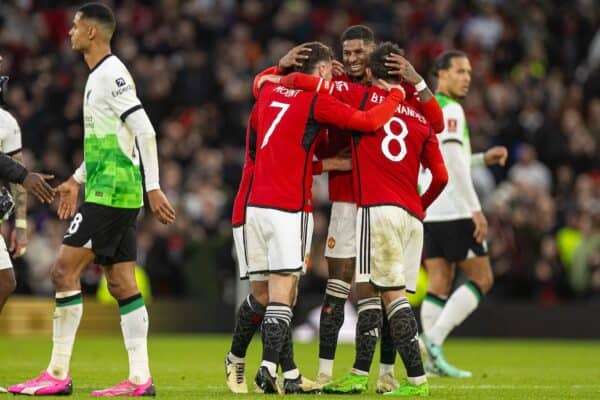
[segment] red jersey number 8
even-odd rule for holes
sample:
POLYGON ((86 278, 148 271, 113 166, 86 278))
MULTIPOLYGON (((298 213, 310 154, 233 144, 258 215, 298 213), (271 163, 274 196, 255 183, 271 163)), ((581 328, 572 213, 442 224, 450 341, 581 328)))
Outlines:
POLYGON ((385 157, 394 162, 398 162, 403 160, 407 153, 407 147, 405 141, 405 139, 408 134, 408 130, 406 125, 404 121, 397 117, 392 117, 384 126, 383 128, 386 135, 381 144, 381 148, 383 153, 385 157), (390 142, 397 142, 400 146, 400 152, 395 155, 391 153, 390 146, 390 142), (400 125, 402 131, 398 134, 394 133, 391 128, 394 122, 400 125))

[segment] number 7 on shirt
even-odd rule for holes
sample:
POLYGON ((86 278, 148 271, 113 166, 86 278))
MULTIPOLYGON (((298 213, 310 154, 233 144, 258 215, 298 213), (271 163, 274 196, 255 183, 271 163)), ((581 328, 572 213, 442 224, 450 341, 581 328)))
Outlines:
POLYGON ((267 145, 269 140, 275 129, 280 122, 284 115, 290 107, 290 104, 283 103, 276 101, 272 101, 269 106, 281 109, 274 120, 266 133, 260 148, 263 149, 267 145))

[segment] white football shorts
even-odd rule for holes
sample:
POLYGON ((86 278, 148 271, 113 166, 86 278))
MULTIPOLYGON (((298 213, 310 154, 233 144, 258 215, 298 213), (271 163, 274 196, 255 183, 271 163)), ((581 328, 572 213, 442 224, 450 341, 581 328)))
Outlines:
POLYGON ((325 253, 326 257, 343 259, 356 257, 356 240, 355 236, 356 228, 356 217, 357 209, 356 204, 345 202, 333 202, 331 208, 330 222, 329 223, 325 253))
POLYGON ((383 206, 359 207, 357 213, 356 233, 358 253, 357 258, 355 279, 357 283, 369 282, 382 289, 405 289, 410 292, 415 292, 423 245, 423 225, 421 221, 399 206, 385 205, 383 206))
POLYGON ((302 212, 290 212, 268 208, 264 208, 248 206, 246 216, 245 237, 248 272, 250 276, 257 274, 267 274, 272 272, 283 273, 295 273, 299 275, 305 273, 307 263, 310 253, 313 229, 313 218, 312 213, 302 212))

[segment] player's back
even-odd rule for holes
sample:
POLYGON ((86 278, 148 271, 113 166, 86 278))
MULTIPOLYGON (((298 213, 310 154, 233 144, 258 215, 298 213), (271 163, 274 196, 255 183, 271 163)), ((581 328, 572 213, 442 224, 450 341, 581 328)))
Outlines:
POLYGON ((290 89, 275 84, 265 83, 260 91, 256 106, 257 115, 256 134, 256 155, 253 182, 248 205, 273 208, 289 211, 310 211, 312 207, 311 191, 312 179, 311 169, 314 146, 320 127, 313 117, 316 93, 290 89))
MULTIPOLYGON (((389 205, 397 205, 404 208, 418 218, 422 218, 423 212, 417 187, 419 168, 426 144, 438 145, 429 123, 419 112, 406 103, 402 103, 398 107, 393 117, 381 128, 372 134, 355 135, 353 143, 354 159, 354 172, 356 196, 359 206, 389 205)), ((371 87, 365 109, 369 109, 382 102, 387 94, 385 90, 375 87, 371 87)))

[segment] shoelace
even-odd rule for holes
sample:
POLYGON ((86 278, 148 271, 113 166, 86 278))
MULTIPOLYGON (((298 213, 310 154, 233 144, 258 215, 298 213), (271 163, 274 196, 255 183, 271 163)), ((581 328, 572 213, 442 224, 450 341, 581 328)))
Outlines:
POLYGON ((238 384, 240 384, 243 382, 244 378, 244 364, 240 363, 236 363, 235 366, 236 379, 238 384))

